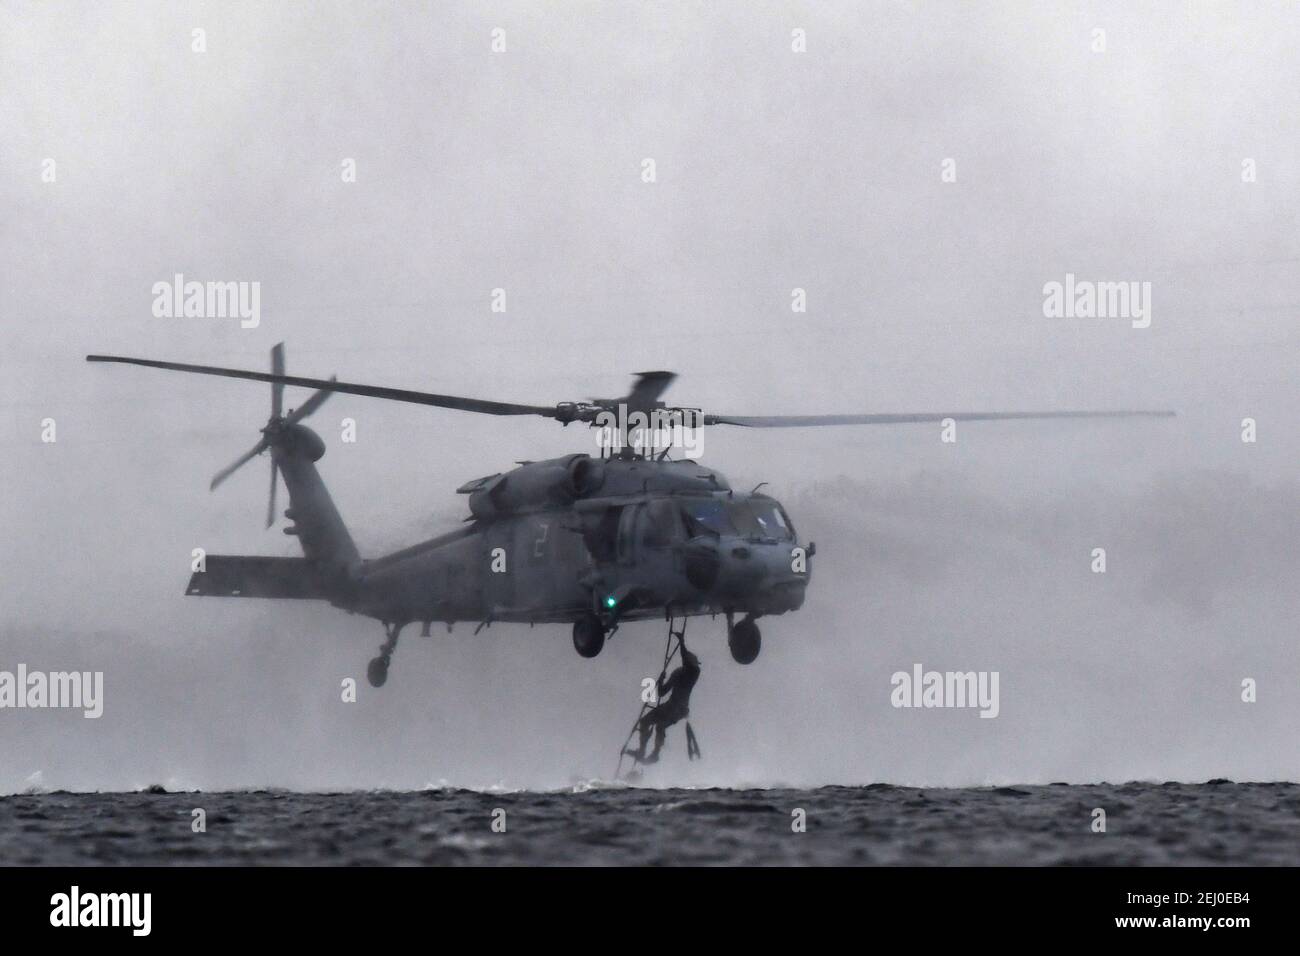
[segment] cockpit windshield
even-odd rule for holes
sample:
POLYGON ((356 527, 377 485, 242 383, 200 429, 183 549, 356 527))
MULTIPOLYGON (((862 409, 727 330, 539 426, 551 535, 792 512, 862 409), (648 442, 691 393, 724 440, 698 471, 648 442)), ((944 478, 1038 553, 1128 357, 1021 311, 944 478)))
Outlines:
POLYGON ((690 535, 695 536, 702 534, 725 535, 777 540, 790 540, 794 536, 778 504, 770 499, 737 500, 726 498, 702 498, 683 501, 682 507, 690 535))
POLYGON ((741 504, 750 511, 757 526, 759 536, 779 540, 789 540, 793 538, 793 533, 780 506, 773 500, 751 499, 741 504))
POLYGON ((683 514, 686 520, 689 535, 693 537, 703 534, 722 535, 733 535, 737 532, 728 515, 725 501, 719 498, 688 499, 682 503, 683 514))

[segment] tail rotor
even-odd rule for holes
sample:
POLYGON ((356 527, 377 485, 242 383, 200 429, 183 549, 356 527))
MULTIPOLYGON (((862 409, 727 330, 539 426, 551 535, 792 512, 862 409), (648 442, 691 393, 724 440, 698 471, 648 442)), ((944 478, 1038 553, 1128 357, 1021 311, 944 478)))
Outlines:
MULTIPOLYGON (((262 430, 262 437, 256 445, 214 476, 210 484, 210 490, 214 490, 232 474, 248 462, 268 449, 284 442, 292 436, 292 427, 316 411, 333 392, 326 389, 317 390, 297 410, 291 410, 287 416, 283 414, 283 382, 276 381, 271 384, 271 416, 266 426, 262 430)), ((274 525, 279 472, 279 468, 274 453, 271 459, 271 471, 266 528, 274 525)), ((271 371, 274 376, 285 376, 284 343, 278 343, 271 349, 271 371)))

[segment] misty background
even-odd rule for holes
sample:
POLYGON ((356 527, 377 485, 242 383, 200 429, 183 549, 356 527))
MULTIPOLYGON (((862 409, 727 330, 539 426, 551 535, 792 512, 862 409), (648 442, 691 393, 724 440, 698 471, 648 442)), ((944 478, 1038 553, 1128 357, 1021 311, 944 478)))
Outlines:
MULTIPOLYGON (((679 728, 648 783, 742 785, 891 782, 928 785, 1144 779, 1297 779, 1300 769, 1300 494, 1297 414, 1300 9, 1235 5, 728 4, 7 4, 0 8, 0 443, 0 669, 104 670, 106 703, 99 721, 75 711, 0 711, 0 788, 505 786, 550 788, 608 776, 663 649, 662 623, 625 626, 595 661, 576 656, 566 626, 406 629, 381 692, 365 685, 364 667, 383 639, 378 624, 316 603, 185 599, 191 552, 294 555, 297 542, 262 526, 269 463, 257 461, 210 495, 209 477, 254 442, 269 413, 269 386, 83 362, 90 351, 265 370, 278 340, 298 374, 537 404, 624 393, 632 372, 666 367, 682 374, 666 398, 719 414, 1141 408, 1176 408, 1176 420, 960 424, 956 444, 941 444, 938 426, 708 431, 703 459, 745 490, 764 480, 818 549, 805 608, 763 621, 764 652, 750 668, 730 661, 721 620, 691 619, 687 636, 705 666, 691 705, 705 760, 688 765, 679 728), (919 662, 931 670, 998 670, 1001 714, 891 708, 889 675, 919 662), (1072 272, 1084 280, 1152 282, 1151 328, 1116 319, 1044 319, 1042 287, 1072 272), (154 282, 258 280, 262 323, 152 316, 154 282), (358 702, 341 703, 340 680, 358 680, 358 702), (1094 547, 1107 548, 1107 574, 1090 571, 1094 547), (1242 679, 1258 681, 1258 703, 1240 701, 1242 679), (494 288, 507 290, 507 313, 489 310, 494 288), (1245 417, 1258 420, 1258 442, 1240 440, 1245 417), (808 312, 791 312, 793 288, 806 289, 808 312), (42 419, 56 419, 57 442, 41 442, 42 419), (655 159, 657 182, 642 182, 642 159, 655 159)), ((454 527, 467 513, 456 485, 526 460, 596 448, 589 431, 336 395, 310 422, 330 446, 319 467, 363 554, 371 557, 454 527), (340 443, 341 419, 357 421, 357 443, 340 443)))

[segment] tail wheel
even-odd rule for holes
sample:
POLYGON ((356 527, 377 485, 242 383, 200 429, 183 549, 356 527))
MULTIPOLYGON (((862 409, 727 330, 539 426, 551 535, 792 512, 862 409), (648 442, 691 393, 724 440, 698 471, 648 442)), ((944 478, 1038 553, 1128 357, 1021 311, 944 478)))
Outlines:
POLYGON ((575 649, 579 655, 585 658, 592 658, 598 655, 602 649, 605 642, 606 633, 603 625, 594 614, 587 614, 575 621, 573 628, 573 642, 575 649))
POLYGON ((729 632, 728 639, 729 649, 734 660, 738 663, 745 665, 752 663, 759 655, 761 648, 761 634, 757 625, 752 619, 748 617, 733 625, 729 632))

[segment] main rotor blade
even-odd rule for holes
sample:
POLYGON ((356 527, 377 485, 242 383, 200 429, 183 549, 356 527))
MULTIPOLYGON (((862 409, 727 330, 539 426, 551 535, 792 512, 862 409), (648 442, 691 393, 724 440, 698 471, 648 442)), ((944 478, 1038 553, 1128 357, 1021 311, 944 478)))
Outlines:
MULTIPOLYGON (((322 389, 312 394, 308 400, 300 407, 291 412, 286 419, 286 424, 292 424, 300 421, 310 415, 324 403, 330 396, 332 392, 322 389)), ((335 381, 333 376, 330 381, 335 381)))
POLYGON ((215 475, 210 484, 210 491, 214 489, 228 477, 250 460, 269 447, 268 443, 265 438, 230 465, 220 471, 215 475))
POLYGON ((271 478, 266 527, 269 528, 274 524, 275 516, 276 497, 278 481, 278 465, 273 455, 271 462, 271 478))
MULTIPOLYGON (((272 375, 283 376, 285 371, 284 350, 283 341, 272 347, 271 354, 272 375)), ((284 386, 282 382, 277 382, 272 383, 272 404, 271 417, 275 419, 281 416, 283 404, 282 399, 284 386)))
POLYGON ((665 371, 651 371, 638 373, 632 390, 627 399, 628 406, 651 405, 663 394, 676 379, 676 373, 665 371))
POLYGON ((667 371, 650 371, 636 374, 631 391, 625 397, 617 399, 592 399, 593 402, 613 407, 623 404, 630 410, 651 410, 660 397, 670 386, 677 377, 675 373, 667 371))
POLYGON ((1172 411, 1124 410, 1118 411, 984 412, 954 412, 887 414, 750 416, 704 415, 704 425, 722 424, 749 427, 790 427, 938 422, 947 419, 967 421, 1148 417, 1171 417, 1177 414, 1172 411))
POLYGON ((629 411, 646 410, 654 407, 654 403, 659 401, 659 396, 666 392, 677 376, 677 372, 637 372, 637 377, 632 383, 632 391, 623 398, 616 399, 610 405, 626 405, 629 411))
POLYGON ((394 388, 375 386, 296 376, 280 375, 209 366, 167 362, 127 357, 99 355, 87 355, 86 361, 117 363, 264 382, 292 385, 423 405, 496 415, 536 415, 556 418, 556 407, 514 404, 394 388))

